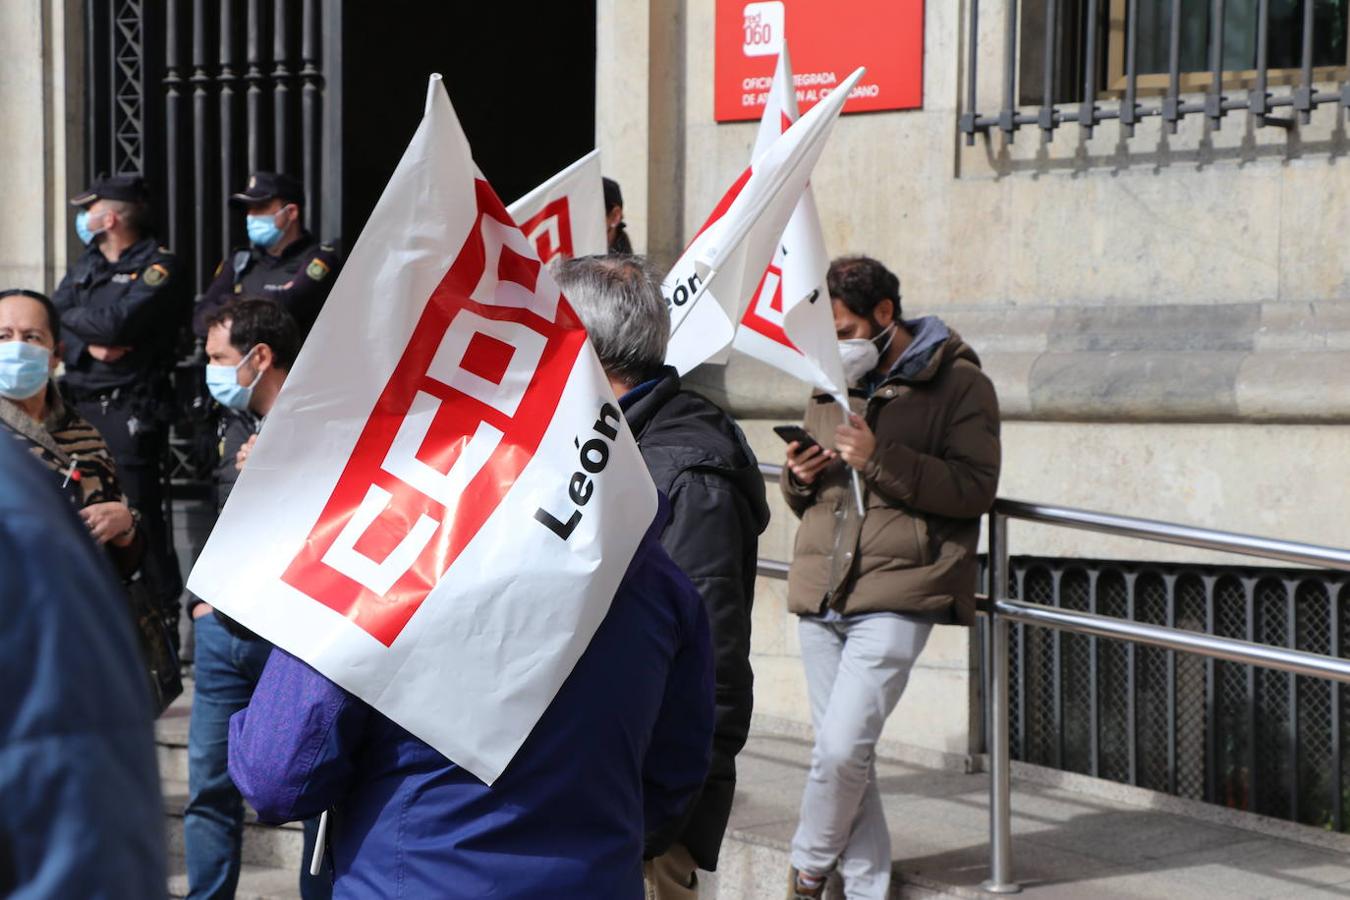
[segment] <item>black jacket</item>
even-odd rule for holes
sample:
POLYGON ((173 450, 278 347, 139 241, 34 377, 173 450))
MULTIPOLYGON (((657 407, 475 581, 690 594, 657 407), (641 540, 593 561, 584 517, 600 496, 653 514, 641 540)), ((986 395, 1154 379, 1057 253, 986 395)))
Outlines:
POLYGON ((80 395, 129 388, 146 382, 173 367, 173 344, 190 308, 190 295, 177 257, 150 235, 125 250, 116 262, 109 262, 93 244, 72 265, 51 298, 61 318, 66 384, 80 395), (89 344, 132 348, 120 359, 110 363, 94 359, 86 351, 89 344))
POLYGON ((724 411, 700 395, 682 390, 676 370, 666 367, 654 387, 624 402, 625 415, 657 488, 669 498, 672 516, 660 539, 663 547, 697 587, 707 607, 714 647, 716 682, 716 717, 712 761, 707 781, 677 834, 649 836, 648 853, 662 853, 673 840, 684 844, 701 868, 714 870, 733 799, 735 787, 735 757, 747 739, 753 703, 753 673, 749 662, 752 606, 757 564, 758 537, 769 521, 764 482, 754 455, 738 426, 724 411))
POLYGON ((214 276, 193 312, 193 329, 198 336, 205 337, 209 319, 240 297, 268 298, 276 301, 294 317, 303 339, 312 327, 335 280, 341 265, 341 256, 333 245, 319 242, 308 232, 304 232, 277 256, 255 246, 237 247, 218 265, 214 276))

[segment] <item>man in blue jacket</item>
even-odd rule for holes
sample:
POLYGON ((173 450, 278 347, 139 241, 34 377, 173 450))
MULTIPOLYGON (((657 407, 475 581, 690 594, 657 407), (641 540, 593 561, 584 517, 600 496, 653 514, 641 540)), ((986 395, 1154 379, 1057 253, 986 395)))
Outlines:
POLYGON ((0 866, 0 897, 164 898, 166 886, 163 816, 153 740, 153 712, 147 683, 121 584, 48 473, 22 451, 14 440, 0 440, 0 570, 3 574, 4 623, 0 630, 0 866))
POLYGON ((267 821, 303 819, 333 808, 329 837, 335 872, 334 897, 641 898, 643 893, 642 859, 646 835, 667 831, 701 787, 708 768, 714 716, 713 673, 708 621, 699 595, 657 542, 669 512, 665 501, 634 557, 605 618, 578 663, 503 775, 490 787, 294 657, 274 650, 248 708, 232 717, 229 772, 246 798, 267 821))

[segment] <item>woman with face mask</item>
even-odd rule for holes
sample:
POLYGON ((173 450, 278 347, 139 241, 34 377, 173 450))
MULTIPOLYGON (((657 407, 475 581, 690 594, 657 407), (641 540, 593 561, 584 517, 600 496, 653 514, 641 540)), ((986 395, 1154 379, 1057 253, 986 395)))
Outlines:
POLYGON ((6 432, 21 443, 53 473, 98 544, 104 546, 124 578, 130 577, 138 568, 145 548, 137 526, 137 517, 121 492, 112 455, 100 434, 62 399, 51 377, 57 365, 60 321, 49 299, 40 293, 23 290, 0 291, 0 438, 6 432))
POLYGON ((872 762, 876 743, 935 624, 972 624, 980 518, 994 502, 1000 464, 999 419, 996 395, 973 350, 937 317, 901 318, 899 279, 875 259, 848 257, 833 261, 827 277, 842 360, 850 383, 848 416, 828 396, 818 395, 808 407, 804 425, 823 447, 789 445, 782 489, 789 507, 801 518, 788 583, 788 607, 799 616, 799 636, 816 739, 793 847, 788 900, 822 897, 827 876, 838 870, 849 900, 879 900, 889 896, 891 844, 872 762), (853 478, 862 483, 862 502, 854 501, 853 478))
POLYGON ((60 320, 50 299, 40 293, 24 290, 0 291, 0 440, 14 439, 46 467, 79 514, 95 543, 104 548, 124 584, 129 613, 139 640, 157 712, 162 712, 182 691, 179 663, 173 639, 155 594, 140 573, 147 546, 136 512, 130 507, 118 481, 115 461, 102 435, 70 405, 66 404, 51 378, 60 354, 60 320))

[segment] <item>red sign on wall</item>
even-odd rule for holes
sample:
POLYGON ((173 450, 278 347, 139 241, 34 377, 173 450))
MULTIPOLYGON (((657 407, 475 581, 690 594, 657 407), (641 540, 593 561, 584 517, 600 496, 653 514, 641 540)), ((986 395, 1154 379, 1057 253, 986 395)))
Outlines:
POLYGON ((716 0, 715 119, 720 122, 758 119, 761 115, 784 36, 790 51, 800 109, 803 113, 824 97, 859 65, 868 69, 843 109, 844 113, 918 108, 922 106, 923 53, 923 0, 716 0))

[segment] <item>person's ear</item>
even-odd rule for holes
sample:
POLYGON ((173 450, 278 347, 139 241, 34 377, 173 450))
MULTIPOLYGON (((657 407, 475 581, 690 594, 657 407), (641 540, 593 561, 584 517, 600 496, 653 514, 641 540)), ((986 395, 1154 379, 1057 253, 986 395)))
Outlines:
POLYGON ((888 298, 883 298, 875 307, 873 313, 873 317, 883 330, 891 325, 894 319, 894 312, 895 306, 893 301, 888 298))
POLYGON ((256 370, 260 376, 275 366, 275 356, 271 347, 265 343, 260 343, 254 353, 254 365, 256 370))
POLYGON ((65 346, 63 342, 58 342, 55 347, 49 360, 49 371, 54 374, 64 357, 65 353, 65 346))
POLYGON ((606 221, 608 227, 612 228, 617 226, 623 219, 623 206, 614 206, 607 214, 606 221))

